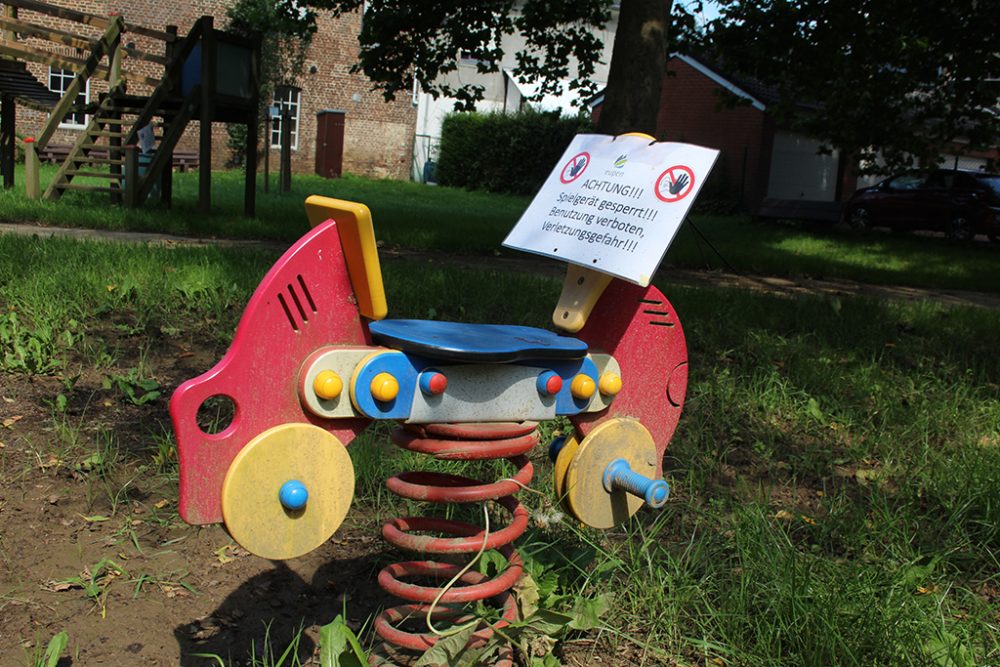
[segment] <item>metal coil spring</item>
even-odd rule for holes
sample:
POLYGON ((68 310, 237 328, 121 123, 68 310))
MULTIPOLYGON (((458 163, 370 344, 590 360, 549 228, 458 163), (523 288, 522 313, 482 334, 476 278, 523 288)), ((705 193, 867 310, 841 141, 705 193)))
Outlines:
MULTIPOLYGON (((433 608, 432 617, 445 619, 454 625, 463 624, 471 618, 453 605, 493 599, 502 611, 501 620, 474 633, 467 646, 478 647, 489 641, 497 628, 501 628, 516 620, 516 602, 510 590, 522 574, 522 561, 511 543, 523 534, 528 524, 528 512, 513 495, 533 477, 533 467, 526 455, 539 441, 535 422, 517 423, 435 424, 402 427, 393 433, 392 440, 398 447, 448 460, 485 460, 505 458, 517 467, 516 474, 504 480, 488 482, 445 473, 411 471, 390 477, 386 485, 395 494, 411 500, 439 503, 473 503, 494 500, 511 514, 511 519, 507 526, 488 533, 484 549, 497 549, 507 560, 507 567, 492 579, 474 571, 465 572, 452 587, 442 594, 443 587, 419 585, 405 580, 416 578, 447 582, 462 570, 462 566, 430 560, 414 560, 391 564, 380 572, 378 580, 383 590, 409 602, 383 611, 375 621, 375 631, 389 646, 416 652, 426 651, 440 639, 434 632, 412 632, 399 627, 409 622, 423 619, 436 601, 442 606, 433 608)), ((464 521, 427 517, 401 517, 389 521, 383 527, 383 537, 390 544, 409 551, 428 554, 476 554, 484 548, 484 528, 464 521), (444 534, 452 537, 434 537, 426 533, 444 534)), ((501 654, 499 665, 512 664, 511 652, 508 646, 501 654)))

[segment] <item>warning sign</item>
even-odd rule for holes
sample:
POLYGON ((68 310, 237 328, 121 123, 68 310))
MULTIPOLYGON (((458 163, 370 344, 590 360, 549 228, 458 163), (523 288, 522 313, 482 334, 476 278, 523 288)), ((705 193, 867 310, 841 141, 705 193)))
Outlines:
POLYGON ((564 166, 560 174, 560 181, 564 184, 568 184, 573 182, 583 174, 590 161, 590 154, 586 152, 582 152, 570 159, 564 166))
POLYGON ((504 243, 505 246, 552 257, 614 275, 647 286, 715 162, 719 151, 693 145, 672 143, 651 143, 647 138, 634 136, 577 135, 504 243))
POLYGON ((693 191, 695 182, 694 172, 688 167, 684 165, 674 165, 663 172, 659 177, 655 186, 655 195, 664 202, 669 203, 680 201, 693 191))

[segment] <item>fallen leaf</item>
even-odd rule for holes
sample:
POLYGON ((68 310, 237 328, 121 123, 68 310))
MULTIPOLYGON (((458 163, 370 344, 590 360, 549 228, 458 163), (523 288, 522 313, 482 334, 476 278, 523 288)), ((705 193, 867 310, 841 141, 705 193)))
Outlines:
POLYGON ((7 428, 11 427, 17 422, 23 419, 23 415, 19 415, 3 419, 2 425, 7 428))
POLYGON ((230 562, 235 559, 226 553, 235 547, 231 545, 226 545, 214 551, 220 564, 224 564, 230 562))
POLYGON ((46 590, 53 592, 62 592, 68 590, 79 589, 83 588, 82 584, 70 581, 48 581, 45 586, 46 590))
POLYGON ((775 513, 773 516, 774 519, 785 521, 792 521, 795 517, 791 513, 787 511, 782 509, 775 513))
POLYGON ((89 523, 93 523, 109 521, 110 517, 99 515, 87 516, 80 514, 79 516, 89 523))
POLYGON ((153 504, 156 509, 162 509, 168 505, 169 501, 166 499, 161 499, 161 500, 153 504))

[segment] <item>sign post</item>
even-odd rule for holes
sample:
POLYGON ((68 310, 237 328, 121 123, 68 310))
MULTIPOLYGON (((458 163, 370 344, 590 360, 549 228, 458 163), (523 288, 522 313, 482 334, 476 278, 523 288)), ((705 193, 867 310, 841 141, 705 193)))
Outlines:
POLYGON ((551 257, 618 277, 642 286, 648 285, 708 175, 718 155, 718 150, 685 144, 652 142, 646 137, 634 136, 577 135, 504 242, 505 246, 551 257))

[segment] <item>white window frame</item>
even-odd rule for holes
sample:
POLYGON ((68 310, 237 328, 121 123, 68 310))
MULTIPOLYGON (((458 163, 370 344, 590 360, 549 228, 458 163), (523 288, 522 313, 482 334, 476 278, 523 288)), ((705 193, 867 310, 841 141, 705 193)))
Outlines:
MULTIPOLYGON (((69 85, 76 76, 76 72, 66 69, 49 66, 49 71, 48 86, 49 90, 62 96, 69 85), (61 88, 53 88, 53 77, 58 79, 61 84, 61 88)), ((85 129, 89 123, 89 115, 83 112, 83 123, 79 124, 72 122, 65 122, 65 118, 59 122, 59 128, 74 129, 85 129)), ((88 104, 90 100, 89 90, 90 84, 89 78, 85 83, 84 89, 81 94, 83 95, 83 103, 88 104)), ((76 115, 81 112, 72 112, 66 116, 76 115)))
POLYGON ((281 113, 288 109, 291 113, 292 126, 291 131, 291 150, 297 150, 301 110, 302 93, 301 89, 293 86, 279 86, 275 91, 273 99, 273 106, 279 108, 279 114, 272 121, 272 125, 270 129, 270 147, 277 149, 281 147, 281 130, 282 118, 281 113), (279 96, 286 94, 289 99, 284 99, 279 96))

